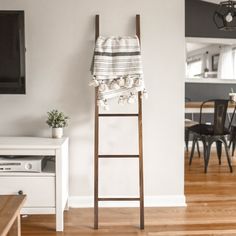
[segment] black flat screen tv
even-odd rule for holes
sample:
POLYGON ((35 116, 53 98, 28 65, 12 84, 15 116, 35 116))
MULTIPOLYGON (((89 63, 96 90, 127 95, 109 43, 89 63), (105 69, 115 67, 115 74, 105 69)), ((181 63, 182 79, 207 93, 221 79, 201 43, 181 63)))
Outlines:
POLYGON ((24 11, 0 11, 0 94, 25 94, 26 90, 25 86, 26 82, 25 73, 25 43, 24 20, 24 11))

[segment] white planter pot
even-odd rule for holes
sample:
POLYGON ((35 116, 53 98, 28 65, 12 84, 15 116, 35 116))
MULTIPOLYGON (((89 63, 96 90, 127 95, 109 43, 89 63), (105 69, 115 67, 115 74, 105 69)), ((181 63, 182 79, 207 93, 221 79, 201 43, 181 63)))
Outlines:
POLYGON ((52 138, 62 138, 63 136, 63 128, 52 128, 52 138))

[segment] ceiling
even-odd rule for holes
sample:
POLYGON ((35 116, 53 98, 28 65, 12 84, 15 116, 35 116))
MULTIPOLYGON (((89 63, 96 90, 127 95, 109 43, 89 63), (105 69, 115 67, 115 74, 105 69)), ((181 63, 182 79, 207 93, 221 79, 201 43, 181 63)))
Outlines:
POLYGON ((186 48, 187 52, 189 52, 199 49, 204 48, 211 45, 212 44, 206 43, 195 43, 189 42, 187 43, 186 44, 186 48))

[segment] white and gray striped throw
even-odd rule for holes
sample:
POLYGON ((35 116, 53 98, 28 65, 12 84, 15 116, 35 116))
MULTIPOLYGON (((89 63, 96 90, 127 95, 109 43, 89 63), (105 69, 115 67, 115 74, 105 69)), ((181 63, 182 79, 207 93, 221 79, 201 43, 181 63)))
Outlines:
POLYGON ((135 102, 136 96, 138 91, 141 91, 143 96, 146 97, 147 95, 146 91, 144 87, 143 77, 143 73, 139 40, 137 36, 131 37, 107 37, 99 36, 96 42, 94 53, 93 60, 91 67, 91 72, 93 76, 93 80, 89 84, 96 87, 99 86, 98 101, 98 105, 108 109, 107 100, 115 97, 119 97, 118 103, 123 104, 126 102, 131 103, 135 102))

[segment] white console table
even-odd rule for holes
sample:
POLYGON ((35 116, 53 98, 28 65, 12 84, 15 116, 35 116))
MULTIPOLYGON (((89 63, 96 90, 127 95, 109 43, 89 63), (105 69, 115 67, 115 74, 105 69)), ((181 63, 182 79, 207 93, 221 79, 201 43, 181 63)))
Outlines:
POLYGON ((56 214, 56 231, 63 231, 64 227, 64 211, 68 206, 68 142, 68 138, 54 139, 50 138, 28 137, 0 137, 0 155, 18 155, 27 157, 28 156, 36 155, 55 156, 55 168, 46 168, 42 173, 22 172, 0 172, 0 195, 19 194, 27 194, 27 199, 21 213, 24 214, 56 214))

